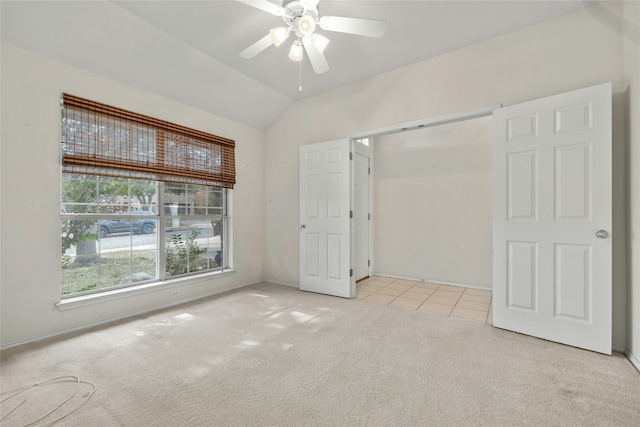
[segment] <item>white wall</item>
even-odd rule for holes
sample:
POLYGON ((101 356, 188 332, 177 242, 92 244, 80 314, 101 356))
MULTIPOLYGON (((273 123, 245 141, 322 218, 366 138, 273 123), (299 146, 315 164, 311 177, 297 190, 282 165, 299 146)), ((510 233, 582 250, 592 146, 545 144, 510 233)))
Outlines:
MULTIPOLYGON (((620 3, 591 8, 480 43, 297 102, 268 129, 266 134, 265 193, 265 279, 298 286, 298 147, 303 144, 331 140, 400 123, 498 104, 508 105, 610 81, 616 94, 624 93, 623 80, 620 3)), ((624 213, 621 208, 613 219, 623 224, 614 225, 620 233, 614 248, 614 268, 621 269, 614 277, 614 345, 620 347, 626 344, 626 301, 624 213)), ((624 164, 619 164, 623 156, 615 152, 624 147, 623 105, 618 101, 614 106, 614 166, 616 192, 614 201, 621 204, 624 193, 624 164)))
POLYGON ((456 284, 490 289, 492 284, 492 117, 487 117, 374 138, 373 145, 376 162, 373 174, 374 198, 374 271, 379 274, 414 278, 432 282, 456 284))
POLYGON ((2 79, 1 183, 0 200, 2 208, 1 225, 1 344, 5 346, 133 313, 140 312, 263 280, 264 221, 262 211, 264 205, 263 182, 263 133, 253 129, 151 94, 103 78, 8 45, 2 44, 2 79), (170 298, 168 289, 61 312, 54 306, 60 299, 60 163, 59 159, 60 133, 60 111, 59 102, 62 92, 70 93, 236 140, 237 185, 233 193, 233 260, 237 273, 231 276, 182 286, 180 298, 170 298))
POLYGON ((627 135, 628 141, 627 150, 628 198, 627 202, 628 228, 628 293, 627 297, 629 314, 628 321, 627 349, 634 357, 636 361, 640 361, 640 2, 625 2, 624 6, 625 28, 625 86, 627 90, 627 135))

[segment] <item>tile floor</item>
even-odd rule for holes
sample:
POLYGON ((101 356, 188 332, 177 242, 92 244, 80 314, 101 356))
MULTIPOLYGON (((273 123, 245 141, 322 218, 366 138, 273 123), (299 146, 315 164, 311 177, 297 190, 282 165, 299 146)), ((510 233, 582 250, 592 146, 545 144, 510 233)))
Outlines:
POLYGON ((373 276, 357 283, 356 293, 356 299, 378 303, 409 309, 428 312, 475 321, 492 325, 492 292, 461 287, 428 283, 380 276, 373 276))

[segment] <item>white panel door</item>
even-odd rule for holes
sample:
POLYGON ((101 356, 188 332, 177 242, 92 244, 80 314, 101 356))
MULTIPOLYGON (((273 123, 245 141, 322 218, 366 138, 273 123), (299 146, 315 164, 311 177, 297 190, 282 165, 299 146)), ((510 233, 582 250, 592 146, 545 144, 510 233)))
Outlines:
POLYGON ((341 140, 300 146, 300 255, 299 262, 301 290, 349 298, 355 297, 355 282, 351 276, 351 179, 350 140, 341 140))
POLYGON ((494 116, 494 205, 493 326, 611 355, 612 301, 612 220, 611 85, 608 83, 495 110, 494 116))
POLYGON ((354 271, 355 281, 360 280, 369 276, 370 261, 369 252, 370 206, 369 196, 370 192, 370 158, 356 152, 354 163, 354 217, 353 221, 354 233, 354 271))

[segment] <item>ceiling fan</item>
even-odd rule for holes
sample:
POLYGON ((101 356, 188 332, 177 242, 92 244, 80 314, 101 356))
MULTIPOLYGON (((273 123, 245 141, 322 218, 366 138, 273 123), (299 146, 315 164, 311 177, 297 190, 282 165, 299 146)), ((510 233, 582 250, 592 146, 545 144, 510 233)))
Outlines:
POLYGON ((289 53, 289 58, 295 61, 303 61, 303 48, 316 74, 322 74, 329 70, 329 66, 323 52, 330 40, 315 31, 318 25, 322 30, 381 38, 386 30, 386 21, 334 16, 320 16, 318 9, 319 0, 283 0, 283 6, 279 6, 267 0, 237 0, 237 1, 267 12, 282 18, 286 26, 271 29, 270 33, 241 52, 240 56, 247 59, 253 58, 272 45, 280 46, 292 33, 296 36, 289 53))

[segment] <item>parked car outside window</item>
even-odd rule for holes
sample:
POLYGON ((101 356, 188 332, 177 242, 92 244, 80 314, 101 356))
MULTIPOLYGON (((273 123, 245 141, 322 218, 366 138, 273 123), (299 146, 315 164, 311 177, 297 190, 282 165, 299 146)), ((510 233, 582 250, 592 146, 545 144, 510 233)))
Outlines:
MULTIPOLYGON (((128 233, 132 232, 136 234, 150 234, 154 232, 156 227, 156 219, 145 218, 140 220, 123 219, 125 220, 106 219, 100 221, 100 237, 104 238, 113 233, 128 233)), ((156 214, 150 211, 135 211, 130 213, 136 215, 147 215, 151 216, 156 214)))

